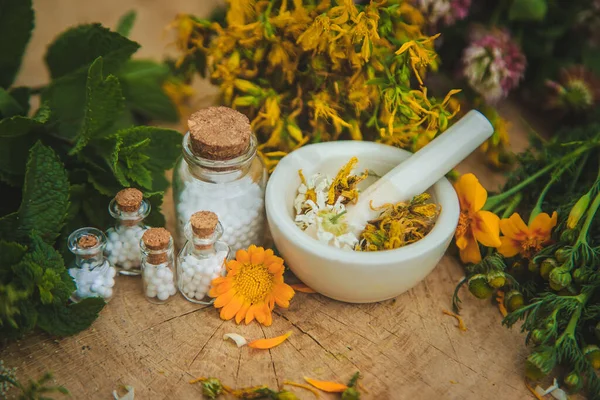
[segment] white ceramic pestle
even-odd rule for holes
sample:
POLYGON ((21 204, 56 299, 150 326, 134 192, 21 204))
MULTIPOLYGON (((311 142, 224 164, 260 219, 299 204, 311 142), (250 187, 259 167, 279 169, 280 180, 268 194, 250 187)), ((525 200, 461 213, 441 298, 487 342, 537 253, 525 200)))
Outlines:
POLYGON ((387 203, 395 203, 408 200, 415 196, 428 190, 432 185, 443 177, 453 168, 481 145, 492 135, 494 130, 490 122, 480 112, 472 110, 447 130, 421 149, 362 191, 356 204, 347 208, 346 220, 358 233, 362 232, 367 222, 377 217, 380 212, 372 210, 370 203, 377 206, 387 203))

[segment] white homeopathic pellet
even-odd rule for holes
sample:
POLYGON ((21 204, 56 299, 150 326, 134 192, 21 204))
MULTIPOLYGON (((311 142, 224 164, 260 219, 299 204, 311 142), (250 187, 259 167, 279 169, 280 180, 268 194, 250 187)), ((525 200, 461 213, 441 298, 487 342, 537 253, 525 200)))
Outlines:
POLYGON ((106 260, 100 265, 94 266, 89 262, 83 262, 79 268, 70 268, 68 272, 73 279, 77 288, 75 294, 78 300, 90 297, 101 297, 107 300, 111 298, 113 294, 113 289, 115 282, 116 269, 106 260))
POLYGON ((114 265, 116 265, 127 271, 139 269, 141 264, 141 260, 139 242, 146 228, 139 226, 134 226, 120 231, 114 230, 107 231, 108 242, 107 240, 106 250, 109 261, 114 265))
POLYGON ((175 284, 174 275, 173 271, 169 267, 169 263, 163 263, 156 265, 148 263, 144 263, 143 270, 144 272, 143 277, 145 284, 145 293, 148 298, 156 298, 161 301, 166 301, 171 296, 175 295, 177 291, 175 284))
POLYGON ((225 272, 224 263, 228 253, 227 251, 220 251, 215 254, 207 258, 202 258, 198 257, 193 254, 187 254, 180 263, 179 288, 186 298, 200 300, 204 299, 210 289, 212 280, 220 276, 224 276, 225 272))

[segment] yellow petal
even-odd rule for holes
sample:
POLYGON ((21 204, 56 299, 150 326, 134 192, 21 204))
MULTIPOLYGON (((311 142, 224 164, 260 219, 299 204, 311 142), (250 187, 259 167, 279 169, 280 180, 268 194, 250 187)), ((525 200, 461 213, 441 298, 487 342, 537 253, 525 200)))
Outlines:
POLYGON ((341 393, 345 391, 348 387, 346 385, 335 382, 327 381, 321 381, 308 378, 303 378, 311 385, 321 390, 326 392, 337 393, 341 393))
POLYGON ((242 296, 236 294, 230 302, 221 309, 220 315, 221 319, 225 320, 229 320, 233 318, 241 308, 244 300, 242 296))
POLYGON ((481 261, 481 255, 479 247, 476 240, 472 237, 467 238, 467 245, 464 249, 460 250, 460 258, 463 263, 471 263, 476 264, 481 261))
POLYGON ((457 247, 461 250, 463 250, 467 247, 468 243, 467 235, 456 235, 456 243, 457 247))
POLYGON ((251 305, 248 310, 245 317, 245 323, 246 325, 253 321, 255 317, 255 305, 251 305))
POLYGON ((264 248, 260 247, 258 247, 253 250, 253 251, 249 250, 250 257, 250 261, 251 263, 256 265, 263 264, 264 262, 265 256, 264 252, 265 254, 264 248))
POLYGON ((265 321, 263 325, 266 326, 271 326, 272 324, 272 313, 270 309, 268 309, 268 305, 265 305, 266 309, 267 308, 265 312, 266 317, 265 321))
POLYGON ((520 242, 511 238, 507 236, 504 236, 500 238, 501 240, 501 244, 498 248, 499 253, 506 257, 512 257, 518 254, 521 249, 520 242))
POLYGON ((543 238, 549 238, 552 230, 557 224, 557 215, 556 210, 551 217, 546 213, 541 213, 537 215, 531 223, 530 232, 538 237, 543 238))
POLYGON ((240 324, 240 322, 246 317, 249 307, 250 309, 251 304, 250 302, 246 300, 243 304, 239 311, 236 313, 235 318, 236 324, 240 324))
POLYGON ((223 294, 218 296, 214 303, 214 307, 216 308, 220 308, 228 304, 234 297, 236 293, 236 289, 232 289, 227 292, 223 294))
POLYGON ((236 260, 227 261, 226 268, 228 272, 228 276, 230 273, 232 276, 237 274, 242 267, 243 265, 242 263, 236 260))
POLYGON ((248 342, 248 346, 253 348, 260 349, 269 349, 279 345, 285 341, 292 333, 292 331, 289 331, 282 335, 272 338, 268 338, 255 340, 249 343, 248 342))
POLYGON ((529 233, 529 229, 518 213, 514 213, 507 219, 502 219, 500 222, 500 228, 504 236, 517 240, 522 241, 526 239, 529 233))
POLYGON ((285 284, 277 284, 273 289, 273 293, 276 302, 280 307, 285 308, 289 308, 289 302, 293 297, 295 293, 293 289, 289 285, 285 284))
POLYGON ((277 263, 278 262, 274 263, 271 263, 268 267, 269 274, 270 273, 276 275, 283 274, 284 270, 284 268, 283 264, 277 263))
POLYGON ((479 211, 474 215, 472 223, 473 234, 477 240, 485 246, 490 247, 498 247, 501 243, 499 237, 499 217, 493 213, 488 211, 479 211))
POLYGON ((487 199, 487 192, 479 182, 473 173, 469 173, 461 176, 455 186, 459 199, 461 205, 461 209, 475 212, 482 209, 487 199))
POLYGON ((318 293, 313 289, 304 284, 300 283, 298 284, 294 284, 289 286, 296 292, 309 293, 318 293))
POLYGON ((251 260, 250 259, 248 252, 245 250, 241 249, 236 252, 236 260, 240 263, 247 263, 251 260))

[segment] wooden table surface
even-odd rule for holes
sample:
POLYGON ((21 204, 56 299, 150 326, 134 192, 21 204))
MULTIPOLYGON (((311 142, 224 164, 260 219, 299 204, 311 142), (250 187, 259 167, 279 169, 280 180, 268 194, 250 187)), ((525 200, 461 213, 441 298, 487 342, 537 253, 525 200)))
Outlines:
MULTIPOLYGON (((253 323, 248 326, 221 321, 215 308, 198 306, 178 297, 166 305, 159 306, 148 303, 142 295, 139 278, 118 277, 114 297, 91 328, 75 336, 58 340, 43 334, 31 335, 0 350, 0 357, 8 367, 18 367, 18 377, 37 377, 50 369, 58 382, 70 390, 74 399, 109 399, 113 390, 125 384, 135 387, 136 399, 196 399, 201 397, 201 386, 188 384, 189 380, 198 376, 213 376, 234 387, 266 384, 274 388, 288 380, 302 382, 304 377, 345 382, 358 370, 364 378, 361 383, 368 390, 363 399, 521 399, 531 397, 523 383, 523 365, 527 352, 523 337, 517 329, 509 330, 501 326, 501 316, 492 302, 476 300, 462 289, 463 315, 469 331, 459 331, 456 320, 441 312, 449 308, 454 287, 464 274, 456 259, 447 255, 427 278, 413 289, 395 299, 375 304, 354 305, 331 300, 321 295, 297 293, 288 310, 276 309, 271 328, 253 323), (236 332, 250 339, 276 336, 289 330, 294 332, 285 343, 271 350, 241 349, 222 338, 224 333, 236 332)), ((18 82, 31 85, 43 84, 47 79, 41 59, 50 38, 70 24, 95 21, 113 25, 121 14, 133 8, 140 12, 132 37, 142 43, 142 55, 158 57, 166 51, 161 30, 177 12, 208 13, 215 1, 159 0, 112 0, 101 3, 80 2, 76 0, 40 0, 34 2, 37 13, 36 30, 18 82)), ((487 189, 496 189, 503 178, 483 167, 481 155, 474 155, 458 167, 460 172, 474 171, 487 189)), ((517 108, 507 103, 502 108, 502 113, 514 122, 511 133, 515 149, 523 149, 526 143, 517 108)), ((200 94, 215 93, 204 81, 197 84, 200 94)), ((172 201, 167 199, 165 213, 172 227, 172 201)), ((310 392, 291 388, 301 398, 312 399, 310 392)))

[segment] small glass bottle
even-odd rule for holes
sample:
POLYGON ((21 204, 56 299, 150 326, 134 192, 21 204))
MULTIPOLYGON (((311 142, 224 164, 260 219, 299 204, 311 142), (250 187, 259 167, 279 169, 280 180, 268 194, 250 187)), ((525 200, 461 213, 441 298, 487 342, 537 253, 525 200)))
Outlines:
POLYGON ((229 247, 226 243, 218 241, 222 234, 223 230, 216 214, 209 211, 201 211, 193 214, 185 228, 186 236, 188 240, 180 252, 178 258, 178 289, 188 301, 199 304, 210 304, 215 300, 206 297, 211 285, 211 281, 216 278, 225 274, 225 263, 229 255, 229 247))
POLYGON ((137 189, 133 188, 128 188, 118 192, 114 199, 109 203, 109 213, 117 221, 114 228, 109 228, 106 232, 108 239, 105 251, 107 257, 112 264, 116 266, 120 274, 127 275, 141 275, 141 257, 139 244, 142 236, 147 227, 143 223, 144 218, 149 215, 151 208, 150 203, 143 198, 143 193, 137 189))
POLYGON ((163 304, 178 292, 175 285, 176 271, 173 240, 170 233, 165 228, 149 228, 144 233, 140 241, 143 288, 144 293, 150 303, 163 304))
POLYGON ((234 251, 247 247, 252 244, 261 245, 264 239, 265 229, 265 218, 264 199, 267 174, 266 169, 257 153, 257 140, 251 129, 248 117, 234 110, 226 107, 212 107, 195 112, 188 121, 189 131, 183 138, 182 150, 183 156, 175 166, 173 181, 173 191, 177 222, 177 232, 179 249, 185 242, 184 228, 193 213, 200 210, 208 210, 214 212, 223 226, 222 240, 234 251))
POLYGON ((68 239, 68 248, 75 256, 74 264, 68 271, 75 283, 76 289, 71 298, 73 301, 77 302, 85 298, 92 297, 103 297, 106 302, 113 296, 113 290, 115 283, 116 270, 104 256, 103 252, 107 242, 106 237, 103 232, 95 228, 86 227, 78 229, 71 234, 68 239))

